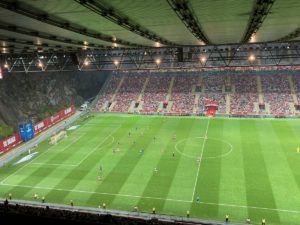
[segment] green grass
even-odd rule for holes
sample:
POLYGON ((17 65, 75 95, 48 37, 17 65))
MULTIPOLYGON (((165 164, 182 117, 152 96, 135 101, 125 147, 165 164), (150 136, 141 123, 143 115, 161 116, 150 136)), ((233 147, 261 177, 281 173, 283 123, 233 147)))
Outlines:
POLYGON ((72 199, 75 205, 98 207, 104 203, 110 208, 131 211, 136 205, 140 211, 149 212, 155 207, 157 213, 184 216, 190 210, 190 216, 203 219, 224 220, 226 214, 230 215, 230 221, 244 223, 247 217, 255 224, 260 224, 261 218, 266 218, 268 224, 300 224, 300 155, 295 151, 300 144, 300 120, 196 118, 188 117, 165 117, 100 114, 81 122, 81 128, 68 133, 68 137, 60 141, 57 145, 51 146, 45 141, 36 149, 39 153, 33 160, 16 165, 10 164, 0 170, 0 195, 6 198, 10 192, 14 198, 32 200, 35 193, 46 198, 46 202, 69 204, 72 199), (97 180, 100 164, 103 170, 101 181, 97 180), (139 152, 140 148, 145 150, 143 156, 139 152), (119 152, 113 153, 113 149, 120 148, 119 152), (195 202, 199 195, 200 203, 195 202), (159 169, 157 173, 153 172, 155 168, 159 169), (176 139, 172 138, 176 133, 176 139))

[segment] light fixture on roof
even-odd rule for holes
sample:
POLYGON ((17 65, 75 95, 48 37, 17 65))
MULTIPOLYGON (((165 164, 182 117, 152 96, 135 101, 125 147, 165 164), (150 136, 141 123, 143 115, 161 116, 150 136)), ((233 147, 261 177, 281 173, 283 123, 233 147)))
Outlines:
POLYGON ((117 43, 113 43, 113 47, 118 47, 117 43))
POLYGON ((155 60, 155 62, 158 66, 161 62, 161 61, 159 58, 155 60))
POLYGON ((43 68, 43 64, 39 59, 38 66, 38 67, 43 68))
POLYGON ((204 63, 205 63, 207 59, 206 58, 205 56, 202 56, 200 59, 201 62, 204 63))
POLYGON ((160 42, 155 42, 155 47, 160 47, 160 42))
POLYGON ((114 60, 113 64, 114 62, 114 65, 118 66, 119 65, 119 61, 118 60, 114 60))
POLYGON ((255 55, 251 54, 248 59, 250 60, 248 61, 254 61, 256 59, 255 55))
POLYGON ((89 61, 87 60, 85 60, 84 63, 85 66, 88 66, 89 65, 89 61))
POLYGON ((256 42, 256 39, 255 32, 250 38, 249 42, 252 43, 256 42))
POLYGON ((83 42, 84 45, 88 45, 88 42, 86 41, 83 42))

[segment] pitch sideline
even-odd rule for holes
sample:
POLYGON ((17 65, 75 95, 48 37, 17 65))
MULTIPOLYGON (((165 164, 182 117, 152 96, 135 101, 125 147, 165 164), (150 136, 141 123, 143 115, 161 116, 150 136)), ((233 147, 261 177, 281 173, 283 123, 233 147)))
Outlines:
MULTIPOLYGON (((80 190, 76 190, 64 189, 45 187, 35 186, 23 185, 19 185, 7 184, 1 183, 0 185, 5 186, 21 187, 26 188, 40 189, 49 190, 63 191, 72 192, 82 193, 91 194, 107 195, 114 196, 126 197, 148 199, 160 200, 167 201, 180 202, 189 203, 193 203, 193 201, 187 200, 174 199, 166 198, 162 198, 147 196, 141 196, 125 194, 112 193, 98 192, 80 190)), ((275 211, 291 213, 298 214, 300 214, 300 211, 296 210, 280 209, 261 207, 254 206, 250 206, 231 204, 221 203, 205 202, 201 202, 201 201, 197 203, 195 201, 194 204, 213 205, 226 207, 241 208, 247 208, 261 210, 275 211)))

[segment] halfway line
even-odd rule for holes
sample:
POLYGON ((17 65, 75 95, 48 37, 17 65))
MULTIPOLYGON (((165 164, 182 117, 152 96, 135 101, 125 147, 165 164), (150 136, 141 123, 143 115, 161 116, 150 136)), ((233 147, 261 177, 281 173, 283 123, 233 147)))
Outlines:
POLYGON ((208 122, 206 127, 206 131, 204 136, 204 140, 202 145, 201 152, 200 156, 199 163, 197 171, 196 179, 195 181, 194 188, 191 201, 195 200, 194 199, 194 197, 196 189, 198 179, 199 175, 200 168, 203 156, 204 148, 207 138, 208 129, 210 121, 210 117, 208 120, 208 122))

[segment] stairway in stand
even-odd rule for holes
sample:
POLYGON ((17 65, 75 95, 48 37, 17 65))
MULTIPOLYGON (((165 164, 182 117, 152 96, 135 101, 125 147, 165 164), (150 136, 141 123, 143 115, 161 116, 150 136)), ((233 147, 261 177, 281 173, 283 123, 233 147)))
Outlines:
POLYGON ((295 105, 298 105, 298 100, 295 89, 293 80, 291 75, 289 75, 288 78, 289 83, 291 92, 292 100, 293 98, 293 103, 290 103, 290 108, 292 113, 295 114, 296 114, 296 110, 295 105))
MULTIPOLYGON (((175 77, 172 77, 171 81, 170 82, 169 89, 168 87, 168 92, 165 99, 165 102, 169 103, 168 104, 166 111, 168 112, 171 111, 173 102, 171 101, 169 101, 172 93, 172 89, 175 81, 175 77)), ((157 112, 158 110, 158 112, 162 110, 163 108, 163 103, 162 101, 159 105, 157 112)))
POLYGON ((230 93, 227 93, 226 96, 226 114, 230 114, 231 108, 231 97, 230 93))
POLYGON ((122 76, 122 77, 113 95, 110 101, 111 101, 112 104, 111 105, 109 108, 109 111, 111 111, 116 104, 116 102, 114 100, 119 90, 122 85, 123 82, 125 78, 125 76, 122 76))
POLYGON ((264 103, 263 94, 261 81, 261 77, 258 75, 256 76, 257 84, 258 99, 258 103, 260 104, 264 103))

